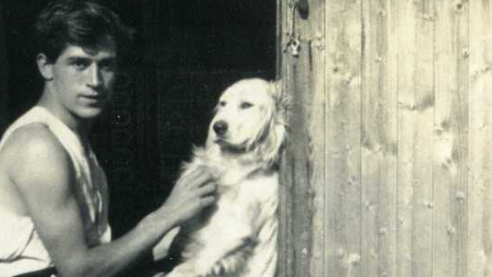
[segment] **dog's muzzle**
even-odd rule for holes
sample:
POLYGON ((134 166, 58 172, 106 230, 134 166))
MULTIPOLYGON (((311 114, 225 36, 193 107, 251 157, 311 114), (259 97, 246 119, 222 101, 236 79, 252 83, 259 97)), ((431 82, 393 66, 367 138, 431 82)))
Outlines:
POLYGON ((216 122, 213 124, 213 129, 217 135, 217 136, 222 137, 225 135, 228 129, 228 125, 225 121, 221 120, 216 122))

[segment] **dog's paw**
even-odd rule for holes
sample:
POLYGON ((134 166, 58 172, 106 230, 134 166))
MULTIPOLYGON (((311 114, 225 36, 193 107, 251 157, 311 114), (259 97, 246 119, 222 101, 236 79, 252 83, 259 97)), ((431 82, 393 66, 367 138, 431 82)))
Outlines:
POLYGON ((197 270, 197 274, 196 277, 215 277, 224 276, 226 273, 226 268, 224 267, 224 263, 221 261, 219 261, 214 264, 213 265, 206 268, 203 268, 202 266, 202 270, 197 270))
POLYGON ((225 276, 234 272, 235 272, 239 271, 242 267, 243 263, 242 259, 225 258, 218 261, 208 270, 202 275, 199 276, 202 277, 216 277, 225 276))
POLYGON ((220 269, 215 266, 217 265, 215 265, 210 268, 209 269, 197 272, 196 277, 212 277, 221 276, 220 273, 220 269))
POLYGON ((253 252, 254 246, 257 243, 251 239, 246 239, 242 246, 227 256, 222 258, 211 265, 203 263, 201 268, 203 273, 200 277, 212 277, 229 276, 239 272, 243 270, 248 260, 251 256, 253 252))
POLYGON ((219 263, 214 264, 214 265, 211 269, 211 276, 220 276, 224 275, 224 274, 226 270, 222 261, 217 262, 219 263))

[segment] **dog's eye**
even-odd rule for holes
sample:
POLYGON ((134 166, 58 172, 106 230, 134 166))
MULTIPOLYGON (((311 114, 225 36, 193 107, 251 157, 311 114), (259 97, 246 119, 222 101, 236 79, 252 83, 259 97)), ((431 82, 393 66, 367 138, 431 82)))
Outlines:
POLYGON ((224 107, 222 106, 226 106, 226 102, 224 101, 220 101, 219 104, 219 106, 224 107))
POLYGON ((248 102, 243 102, 240 104, 240 108, 242 109, 246 109, 249 108, 253 106, 253 104, 248 102))

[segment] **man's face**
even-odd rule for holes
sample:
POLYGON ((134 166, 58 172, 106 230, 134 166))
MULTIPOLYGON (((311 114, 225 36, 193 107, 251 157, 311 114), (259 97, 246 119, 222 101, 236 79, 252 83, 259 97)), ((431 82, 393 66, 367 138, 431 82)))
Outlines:
POLYGON ((98 116, 103 110, 110 98, 116 72, 116 53, 114 45, 110 40, 93 49, 89 49, 71 45, 67 46, 54 63, 51 64, 52 70, 52 79, 49 85, 51 90, 61 107, 77 118, 86 119, 91 119, 98 116))

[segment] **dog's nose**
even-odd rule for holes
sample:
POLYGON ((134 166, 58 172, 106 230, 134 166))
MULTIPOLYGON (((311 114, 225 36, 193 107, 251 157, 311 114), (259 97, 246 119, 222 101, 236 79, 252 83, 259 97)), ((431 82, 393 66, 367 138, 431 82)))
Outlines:
POLYGON ((221 136, 225 134, 228 128, 228 126, 226 122, 221 120, 214 123, 213 128, 217 135, 221 136))

